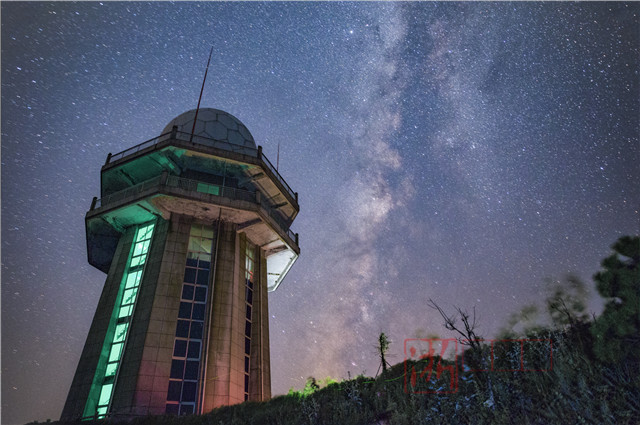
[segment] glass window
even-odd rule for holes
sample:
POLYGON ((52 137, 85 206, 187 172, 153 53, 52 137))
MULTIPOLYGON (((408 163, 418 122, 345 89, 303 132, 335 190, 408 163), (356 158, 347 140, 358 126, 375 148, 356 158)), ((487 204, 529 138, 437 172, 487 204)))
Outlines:
POLYGON ((176 337, 187 338, 189 334, 189 328, 190 322, 186 320, 178 320, 176 332, 176 337))
POLYGON ((187 341, 185 340, 176 339, 175 341, 174 348, 173 356, 176 357, 184 357, 186 356, 187 346, 187 341))
POLYGON ((107 384, 102 386, 99 398, 98 404, 99 406, 108 405, 111 396, 111 392, 113 387, 113 384, 107 384))
POLYGON ((109 362, 114 362, 119 360, 120 358, 122 349, 124 344, 122 343, 116 343, 111 346, 108 363, 109 362))
POLYGON ((184 319, 190 319, 191 315, 192 303, 188 302, 181 302, 180 305, 178 317, 184 319))
POLYGON ((194 294, 194 286, 185 284, 184 286, 183 284, 182 295, 182 299, 187 300, 193 300, 194 294))
POLYGON ((249 365, 250 360, 248 356, 245 356, 245 364, 244 369, 246 373, 249 373, 249 365))
POLYGON ((182 382, 180 381, 170 381, 169 384, 167 400, 170 401, 179 401, 180 399, 181 390, 182 386, 182 382))
POLYGON ((206 301, 207 288, 205 287, 196 287, 195 292, 195 301, 204 302, 206 301))
POLYGON ((115 376, 118 364, 119 363, 115 362, 113 363, 108 363, 107 366, 105 374, 105 378, 108 377, 115 376))
POLYGON ((186 363, 185 374, 184 379, 191 380, 198 380, 199 361, 187 361, 186 363))
POLYGON ((121 323, 117 324, 114 337, 113 342, 123 342, 125 339, 127 334, 128 326, 128 322, 123 322, 125 323, 121 323))
POLYGON ((187 267, 185 270, 185 274, 184 277, 183 282, 188 283, 195 283, 196 279, 196 269, 187 267))
POLYGON ((197 359, 200 357, 200 349, 201 343, 197 341, 190 341, 189 344, 187 355, 188 358, 197 359))
POLYGON ((195 320, 204 320, 205 306, 205 304, 199 304, 197 303, 193 305, 193 309, 192 318, 195 320))
POLYGON ((135 300, 138 291, 138 287, 136 287, 129 289, 125 290, 123 297, 122 302, 123 305, 128 304, 132 304, 135 300))
POLYGON ((196 283, 200 285, 206 285, 208 284, 209 274, 209 270, 203 269, 199 269, 197 275, 197 279, 196 283))
POLYGON ((246 355, 250 355, 250 339, 246 337, 245 338, 245 353, 246 355))
POLYGON ((190 382, 186 381, 183 383, 182 396, 182 401, 184 401, 195 402, 196 390, 196 383, 194 382, 190 382))
POLYGON ((190 336, 189 337, 193 339, 202 339, 202 335, 203 325, 201 322, 193 322, 191 326, 190 336))
POLYGON ((252 307, 249 305, 247 305, 246 308, 246 320, 251 320, 251 311, 252 307))
POLYGON ((167 404, 166 407, 165 413, 171 415, 177 415, 179 411, 179 404, 167 404))
POLYGON ((170 378, 175 379, 181 379, 183 378, 185 362, 184 360, 180 360, 174 359, 172 362, 171 367, 170 378))

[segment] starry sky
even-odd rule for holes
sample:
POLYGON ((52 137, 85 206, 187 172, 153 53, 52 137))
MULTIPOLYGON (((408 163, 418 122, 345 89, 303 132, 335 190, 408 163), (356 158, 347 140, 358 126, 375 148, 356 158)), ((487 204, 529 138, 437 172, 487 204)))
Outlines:
POLYGON ((274 164, 280 144, 279 171, 300 197, 300 213, 292 228, 300 234, 301 256, 279 289, 270 295, 272 387, 274 395, 302 387, 307 376, 340 378, 377 371, 376 338, 382 330, 391 337, 390 363, 404 360, 403 339, 431 335, 450 336, 426 301, 431 297, 445 308, 476 308, 482 335, 493 337, 514 311, 545 299, 545 278, 558 279, 575 272, 592 287, 589 311, 602 309, 590 279, 618 236, 640 233, 639 60, 640 56, 639 3, 220 3, 2 2, 1 56, 2 346, 2 424, 59 418, 106 276, 87 264, 83 217, 99 190, 99 171, 108 152, 115 153, 156 136, 173 117, 195 107, 210 46, 215 49, 201 106, 226 110, 244 122, 274 164))

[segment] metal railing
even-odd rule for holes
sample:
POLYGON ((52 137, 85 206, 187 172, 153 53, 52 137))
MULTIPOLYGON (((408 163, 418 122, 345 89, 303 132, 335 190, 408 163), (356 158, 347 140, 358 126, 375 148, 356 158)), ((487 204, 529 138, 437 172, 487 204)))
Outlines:
MULTIPOLYGON (((270 171, 286 190, 291 198, 297 202, 297 194, 290 187, 266 156, 262 152, 263 149, 237 145, 228 142, 210 138, 193 135, 193 142, 206 146, 251 156, 258 158, 270 171)), ((189 142, 191 139, 191 134, 186 132, 172 131, 146 141, 113 155, 109 153, 105 165, 113 162, 168 140, 172 139, 189 142)))
POLYGON ((102 207, 130 197, 145 191, 159 185, 161 181, 162 176, 158 176, 133 186, 117 192, 115 192, 103 198, 97 199, 92 205, 92 210, 96 208, 102 207))
POLYGON ((259 204, 262 208, 290 238, 298 245, 298 236, 290 230, 290 223, 261 192, 253 192, 245 190, 213 184, 196 180, 182 178, 177 176, 166 176, 166 180, 163 182, 163 174, 133 186, 111 194, 101 199, 95 198, 92 202, 90 210, 107 206, 159 186, 164 185, 188 191, 196 192, 259 204))

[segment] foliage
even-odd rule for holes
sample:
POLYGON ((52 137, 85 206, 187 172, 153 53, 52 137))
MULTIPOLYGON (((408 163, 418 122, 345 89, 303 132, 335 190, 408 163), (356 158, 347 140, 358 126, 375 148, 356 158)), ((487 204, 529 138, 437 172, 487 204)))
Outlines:
POLYGON ((597 273, 594 278, 598 292, 607 300, 603 314, 596 320, 592 328, 592 332, 595 338, 595 351, 597 356, 604 361, 615 362, 624 359, 639 359, 640 329, 640 237, 632 237, 626 236, 619 239, 612 247, 614 253, 602 261, 603 270, 597 273))

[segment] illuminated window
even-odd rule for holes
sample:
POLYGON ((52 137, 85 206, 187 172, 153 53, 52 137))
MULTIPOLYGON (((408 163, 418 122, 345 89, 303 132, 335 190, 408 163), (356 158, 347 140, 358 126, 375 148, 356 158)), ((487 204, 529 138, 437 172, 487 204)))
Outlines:
POLYGON ((154 228, 154 222, 139 226, 136 232, 133 243, 120 287, 116 305, 105 341, 100 361, 105 362, 98 366, 88 401, 85 407, 84 417, 90 419, 96 417, 100 419, 105 417, 109 408, 117 375, 121 362, 141 282, 154 228), (96 396, 98 400, 96 406, 95 401, 96 396))
POLYGON ((206 301, 210 278, 211 260, 214 233, 212 227, 196 224, 191 227, 180 302, 174 342, 169 385, 166 404, 166 414, 185 415, 197 412, 197 395, 199 384, 199 377, 203 348, 203 339, 206 301))

